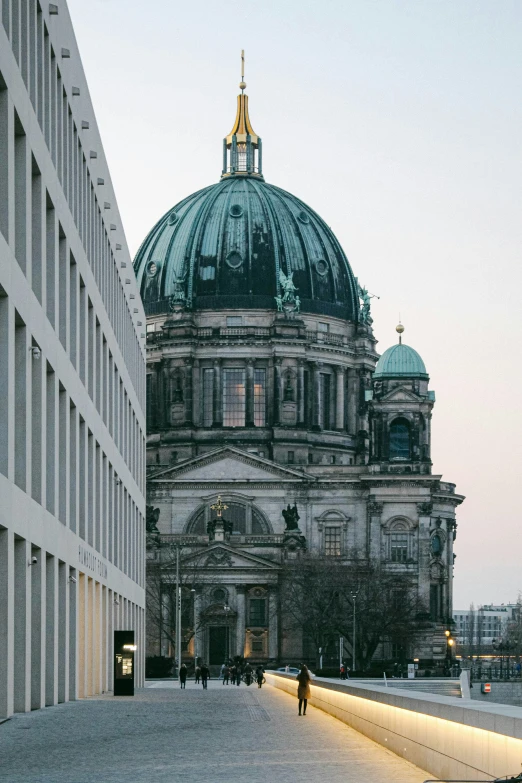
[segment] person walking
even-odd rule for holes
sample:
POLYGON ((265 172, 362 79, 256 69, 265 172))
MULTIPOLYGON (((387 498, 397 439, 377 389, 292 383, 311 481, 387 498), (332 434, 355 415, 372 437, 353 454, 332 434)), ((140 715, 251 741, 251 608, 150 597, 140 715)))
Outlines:
POLYGON ((210 671, 207 665, 204 663, 201 667, 201 678, 203 689, 207 689, 207 682, 210 676, 210 671))
POLYGON ((242 669, 240 664, 238 663, 236 666, 236 685, 240 687, 242 675, 242 669))
POLYGON ((344 663, 341 663, 340 668, 340 678, 341 680, 345 680, 346 678, 346 669, 344 663))
POLYGON ((260 663, 256 669, 256 678, 258 686, 258 688, 261 688, 264 680, 264 669, 262 665, 260 663))
POLYGON ((179 673, 180 687, 185 690, 186 686, 187 672, 187 668, 185 664, 183 663, 180 668, 179 673))
POLYGON ((223 685, 225 684, 229 685, 230 667, 227 665, 225 665, 223 671, 223 685))
POLYGON ((311 695, 310 685, 311 677, 309 670, 303 662, 300 671, 296 678, 299 684, 298 687, 298 694, 297 694, 299 702, 298 710, 298 715, 301 716, 301 714, 306 715, 307 702, 311 695))
POLYGON ((201 668, 199 665, 195 667, 195 684, 199 684, 200 680, 201 672, 201 668))
POLYGON ((253 675, 253 671, 251 665, 247 661, 247 663, 244 669, 244 673, 246 685, 248 686, 252 683, 253 675))
POLYGON ((233 664, 230 668, 230 674, 231 684, 234 685, 235 683, 237 667, 234 665, 233 664))

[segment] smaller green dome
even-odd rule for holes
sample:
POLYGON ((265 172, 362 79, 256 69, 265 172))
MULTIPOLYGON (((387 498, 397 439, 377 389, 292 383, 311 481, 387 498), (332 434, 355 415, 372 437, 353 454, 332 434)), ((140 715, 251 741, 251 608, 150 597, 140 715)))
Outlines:
POLYGON ((375 369, 374 378, 391 377, 403 377, 429 379, 423 360, 420 356, 414 349, 407 345, 400 343, 389 348, 383 353, 378 362, 375 369))

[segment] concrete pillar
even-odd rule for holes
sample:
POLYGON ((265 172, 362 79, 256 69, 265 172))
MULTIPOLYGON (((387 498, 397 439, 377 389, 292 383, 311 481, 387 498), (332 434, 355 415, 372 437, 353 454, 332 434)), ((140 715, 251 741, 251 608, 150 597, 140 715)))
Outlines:
POLYGON ((61 703, 69 700, 69 604, 68 575, 69 569, 65 562, 60 562, 58 568, 58 693, 57 700, 61 703))
POLYGON ((39 709, 45 705, 45 695, 46 619, 45 604, 46 582, 45 553, 39 549, 33 549, 32 554, 37 558, 37 562, 31 566, 31 689, 31 709, 39 709))
POLYGON ((193 375, 192 358, 186 358, 183 374, 184 399, 185 411, 185 423, 190 426, 193 422, 192 413, 193 415, 193 375))
POLYGON ((279 626, 277 591, 275 587, 269 587, 268 608, 268 626, 269 630, 268 647, 268 652, 269 658, 274 660, 279 657, 278 624, 279 626))
POLYGON ((236 628, 236 655, 244 656, 246 620, 246 604, 245 587, 237 586, 236 591, 237 619, 236 628))
POLYGON ((14 712, 25 712, 31 710, 31 569, 29 565, 31 557, 31 549, 30 542, 24 539, 19 539, 14 541, 14 572, 15 576, 14 585, 14 712))
POLYGON ((196 589, 194 596, 194 631, 195 635, 194 646, 194 655, 198 657, 203 657, 203 631, 201 623, 201 593, 199 589, 196 589))
MULTIPOLYGON (((78 580, 76 583, 68 582, 68 603, 69 625, 69 643, 68 647, 69 653, 69 679, 67 700, 76 700, 78 697, 78 634, 77 630, 78 612, 78 580)), ((70 573, 77 581, 79 577, 78 572, 71 570, 70 573)))
POLYGON ((336 429, 344 432, 345 426, 345 419, 344 415, 345 407, 344 397, 345 383, 345 371, 343 367, 336 367, 336 429))
POLYGON ((298 426, 304 426, 305 422, 305 401, 304 364, 304 360, 299 360, 297 374, 297 422, 298 426))
POLYGON ((58 701, 58 603, 57 599, 58 587, 58 574, 57 559, 53 556, 47 554, 46 559, 46 632, 45 636, 46 648, 45 685, 45 706, 54 706, 58 701))
POLYGON ((1 527, 0 532, 0 663, 0 718, 9 717, 13 711, 13 662, 14 600, 14 539, 12 531, 1 527))
POLYGON ((221 360, 218 359, 214 361, 214 374, 213 397, 213 426, 218 427, 222 427, 223 423, 222 394, 222 379, 221 360))
POLYGON ((254 427, 254 360, 248 359, 246 366, 246 427, 254 427))

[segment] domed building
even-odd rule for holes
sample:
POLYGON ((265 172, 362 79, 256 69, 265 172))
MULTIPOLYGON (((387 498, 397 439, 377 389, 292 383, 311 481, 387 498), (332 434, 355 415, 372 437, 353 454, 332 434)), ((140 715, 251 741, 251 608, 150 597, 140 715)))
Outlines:
MULTIPOLYGON (((134 266, 147 316, 148 486, 151 541, 182 546, 182 571, 192 574, 191 608, 182 623, 184 655, 217 664, 232 653, 265 663, 315 658, 306 634, 287 631, 281 607, 281 578, 285 563, 309 552, 347 561, 362 557, 408 573, 431 619, 430 629, 419 646, 406 652, 430 661, 446 658, 444 627, 452 615, 451 589, 456 506, 462 501, 454 486, 431 474, 430 426, 434 397, 422 358, 400 340, 379 358, 372 328, 371 295, 360 285, 338 240, 323 219, 299 198, 263 180, 262 139, 253 131, 243 81, 233 128, 224 140, 221 180, 185 198, 162 216, 141 245, 134 266), (430 545, 435 534, 440 547, 430 545)), ((173 654, 171 600, 160 594, 155 615, 149 594, 149 654, 173 654)), ((148 573, 165 568, 160 548, 150 548, 148 573)), ((393 640, 380 644, 379 657, 391 660, 393 640)))

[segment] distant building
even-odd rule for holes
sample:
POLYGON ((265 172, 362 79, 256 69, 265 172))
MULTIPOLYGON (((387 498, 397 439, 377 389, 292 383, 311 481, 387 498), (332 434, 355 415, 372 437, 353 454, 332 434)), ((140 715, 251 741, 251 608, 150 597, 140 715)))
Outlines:
MULTIPOLYGON (((252 129, 243 82, 233 129, 223 142, 222 180, 185 198, 160 219, 141 245, 134 264, 147 316, 147 425, 148 499, 164 543, 182 544, 185 567, 198 563, 206 569, 203 587, 194 580, 194 614, 185 620, 195 629, 185 653, 220 665, 228 651, 262 661, 297 661, 314 655, 305 638, 289 634, 279 608, 280 571, 285 560, 305 550, 348 561, 354 554, 383 563, 392 573, 407 574, 433 621, 415 653, 422 659, 444 661, 446 654, 444 630, 452 615, 453 543, 456 533, 456 509, 463 500, 452 484, 431 473, 431 421, 435 398, 422 357, 401 340, 378 357, 370 310, 371 295, 358 282, 344 252, 327 222, 297 197, 264 181, 261 138, 252 129), (222 496, 231 530, 220 541, 215 533, 217 496, 222 496), (286 527, 282 512, 289 503, 298 505, 299 530, 286 527)), ((172 652, 165 629, 171 629, 168 611, 160 624, 148 625, 149 654, 172 652)), ((167 583, 174 577, 161 567, 157 576, 167 583)))
POLYGON ((477 606, 477 609, 453 610, 453 617, 455 624, 455 633, 458 637, 460 644, 467 645, 478 645, 491 646, 494 641, 501 641, 505 636, 510 624, 520 610, 520 604, 509 604, 477 606))
POLYGON ((145 404, 144 317, 89 93, 66 3, 14 2, 4 2, 0 27, 0 659, 0 718, 112 689, 112 630, 134 628, 137 636, 137 682, 142 683, 144 643, 144 550, 145 404))

